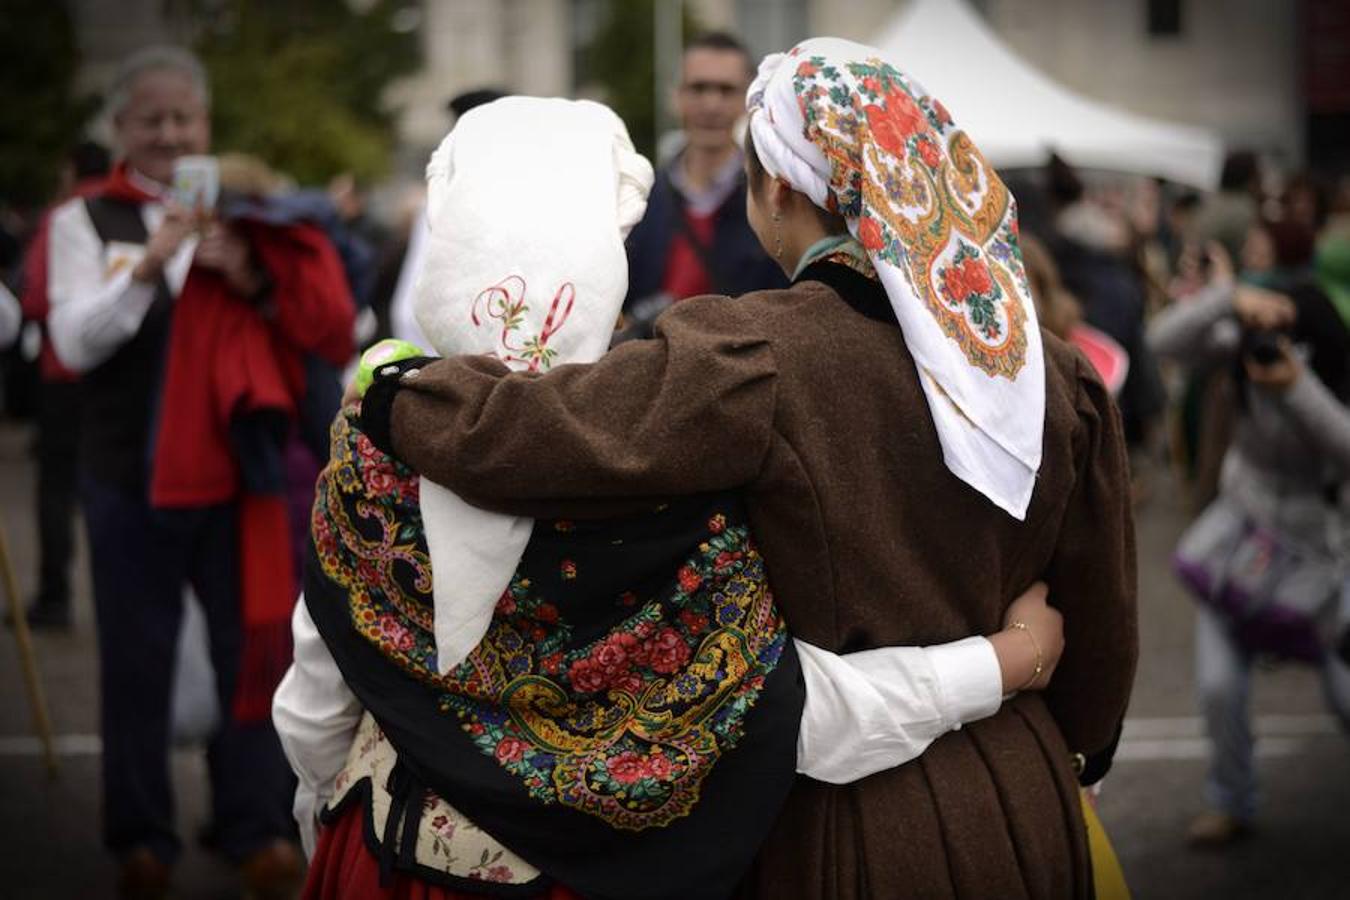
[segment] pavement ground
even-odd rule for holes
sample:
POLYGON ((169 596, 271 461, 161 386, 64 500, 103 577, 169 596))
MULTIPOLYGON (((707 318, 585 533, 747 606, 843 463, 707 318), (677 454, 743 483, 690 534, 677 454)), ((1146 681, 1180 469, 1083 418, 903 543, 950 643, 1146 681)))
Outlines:
MULTIPOLYGON (((1172 899, 1350 898, 1350 746, 1324 708, 1315 673, 1293 666, 1257 673, 1254 695, 1262 801, 1256 834, 1225 852, 1195 852, 1184 846, 1187 821, 1200 810, 1206 745, 1192 696, 1192 608, 1170 576, 1167 561, 1186 519, 1181 496, 1164 472, 1153 477, 1151 497, 1138 511, 1141 596, 1141 666, 1127 726, 1114 770, 1105 784, 1099 807, 1135 897, 1172 899)), ((96 655, 88 577, 77 564, 75 627, 70 635, 38 635, 36 649, 60 751, 60 776, 48 781, 37 748, 13 639, 0 632, 0 899, 112 898, 115 864, 100 846, 96 655)), ((232 869, 194 840, 210 815, 202 752, 187 747, 172 754, 180 830, 185 850, 174 876, 176 896, 193 900, 238 898, 241 884, 232 869)), ((26 431, 11 423, 0 425, 0 522, 6 530, 24 596, 31 592, 36 569, 32 519, 34 478, 26 431)))

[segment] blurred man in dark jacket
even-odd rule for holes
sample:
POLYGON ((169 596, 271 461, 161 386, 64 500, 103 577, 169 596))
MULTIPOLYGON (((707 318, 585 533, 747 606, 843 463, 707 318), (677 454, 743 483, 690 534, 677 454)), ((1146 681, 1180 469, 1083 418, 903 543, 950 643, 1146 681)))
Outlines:
POLYGON ((735 136, 736 123, 744 111, 744 98, 755 65, 744 45, 731 35, 713 32, 696 38, 686 46, 676 101, 686 142, 676 157, 658 172, 645 216, 627 240, 631 279, 624 308, 630 317, 648 323, 670 302, 707 293, 737 295, 753 290, 787 286, 783 274, 762 249, 746 220, 743 156, 735 136))

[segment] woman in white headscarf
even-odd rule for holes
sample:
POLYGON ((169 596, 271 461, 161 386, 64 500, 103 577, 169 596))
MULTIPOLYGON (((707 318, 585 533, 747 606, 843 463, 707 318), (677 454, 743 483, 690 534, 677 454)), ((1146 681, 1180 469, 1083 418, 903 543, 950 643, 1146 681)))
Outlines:
MULTIPOLYGON (((307 897, 509 895, 650 898, 727 895, 742 875, 792 784, 793 769, 841 783, 905 762, 949 729, 993 712, 1005 690, 1044 686, 1059 654, 1058 618, 1036 592, 1013 605, 1025 628, 927 649, 891 648, 845 656, 788 641, 736 492, 625 502, 604 520, 528 519, 481 510, 377 451, 350 409, 333 428, 332 459, 319 482, 305 597, 295 616, 296 662, 275 699, 277 729, 301 780, 296 816, 307 833, 320 807, 327 826, 314 854, 307 897)), ((441 353, 486 353, 527 374, 600 357, 617 316, 626 281, 620 235, 641 216, 652 173, 611 111, 592 103, 510 97, 471 114, 439 148, 428 169, 430 250, 417 305, 424 329, 441 353), (542 139, 566 182, 532 164, 542 139)), ((382 371, 426 365, 377 347, 364 363, 382 371)))
POLYGON ((1108 758, 1127 703, 1137 653, 1133 540, 1126 463, 1117 410, 1087 360, 1039 330, 1019 256, 1015 207, 1006 188, 942 105, 868 46, 816 38, 764 61, 750 97, 750 219, 766 248, 795 279, 788 290, 687 300, 659 319, 655 339, 621 345, 593 364, 559 366, 544 374, 514 373, 498 359, 460 356, 377 379, 363 405, 362 425, 378 446, 478 506, 518 514, 579 517, 664 497, 740 489, 780 609, 798 638, 831 652, 939 642, 997 630, 1017 592, 1044 572, 1065 624, 1066 648, 1053 682, 1044 693, 1021 693, 993 716, 939 738, 918 761, 844 786, 799 777, 745 884, 748 895, 768 897, 1089 897, 1093 888, 1072 758, 1108 758))
POLYGON ((740 489, 780 609, 798 638, 831 652, 930 643, 996 631, 1016 593, 1043 572, 1065 623, 1066 648, 1053 682, 1044 693, 1021 693, 993 716, 942 737, 917 761, 842 787, 800 777, 745 883, 748 895, 771 897, 1088 897, 1093 886, 1072 758, 1108 759, 1127 703, 1137 653, 1133 541, 1126 460, 1116 408, 1086 359, 1039 330, 1019 256, 1015 208, 1009 192, 943 107, 872 48, 833 39, 814 39, 764 61, 750 97, 750 219, 766 248, 795 279, 788 290, 688 300, 661 317, 655 339, 622 345, 591 365, 560 366, 545 374, 514 373, 498 359, 460 356, 377 379, 363 405, 362 424, 376 445, 478 506, 517 514, 589 516, 662 497, 740 489))

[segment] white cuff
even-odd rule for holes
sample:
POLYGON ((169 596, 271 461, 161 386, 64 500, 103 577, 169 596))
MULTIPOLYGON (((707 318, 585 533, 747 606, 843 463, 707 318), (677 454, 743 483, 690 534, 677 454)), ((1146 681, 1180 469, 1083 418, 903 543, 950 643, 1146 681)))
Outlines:
POLYGON ((935 670, 943 696, 942 708, 949 720, 952 728, 993 715, 1000 707, 1002 700, 1002 673, 992 644, 987 638, 977 636, 950 643, 926 648, 929 660, 935 670))

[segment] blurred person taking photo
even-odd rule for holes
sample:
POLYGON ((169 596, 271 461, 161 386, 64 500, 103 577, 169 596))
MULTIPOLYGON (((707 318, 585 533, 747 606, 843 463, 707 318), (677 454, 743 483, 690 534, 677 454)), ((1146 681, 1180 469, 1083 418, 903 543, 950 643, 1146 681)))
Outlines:
POLYGON ((742 42, 727 33, 710 32, 691 40, 684 50, 680 82, 674 101, 684 133, 685 145, 670 163, 658 171, 645 216, 627 240, 631 279, 624 311, 642 333, 669 303, 701 294, 737 295, 751 290, 786 287, 783 274, 759 244, 745 216, 746 184, 742 151, 736 140, 736 125, 745 112, 744 97, 754 71, 754 62, 742 42))
POLYGON ((185 157, 209 172, 209 90, 201 63, 179 47, 149 47, 126 58, 114 79, 109 98, 120 160, 97 193, 67 202, 51 215, 47 264, 50 338, 61 363, 79 374, 86 406, 78 453, 80 493, 90 544, 100 656, 104 842, 120 861, 121 897, 165 897, 181 841, 175 832, 169 771, 170 699, 186 584, 192 586, 205 614, 222 722, 207 746, 214 814, 205 840, 240 867, 247 887, 257 897, 287 897, 304 872, 290 819, 292 780, 268 714, 271 693, 289 661, 288 620, 295 593, 280 461, 304 384, 303 354, 317 354, 340 366, 351 353, 352 303, 335 253, 320 232, 219 215, 207 189, 190 208, 170 188, 185 157))
POLYGON ((1256 786, 1249 704, 1252 663, 1261 656, 1319 666, 1329 707, 1350 731, 1350 667, 1333 653, 1338 599, 1343 589, 1345 552, 1334 536, 1345 513, 1336 496, 1350 469, 1350 330, 1330 298, 1310 280, 1311 233, 1295 222, 1250 226, 1242 249, 1243 273, 1239 282, 1220 243, 1210 244, 1208 285, 1188 300, 1172 304, 1151 322, 1148 341, 1159 355, 1193 367, 1228 367, 1236 395, 1233 437, 1223 458, 1216 496, 1180 540, 1174 560, 1179 577, 1198 600, 1195 653, 1198 698, 1212 747, 1204 811, 1191 824, 1189 839, 1194 846, 1222 847, 1249 833, 1256 813, 1256 786))

